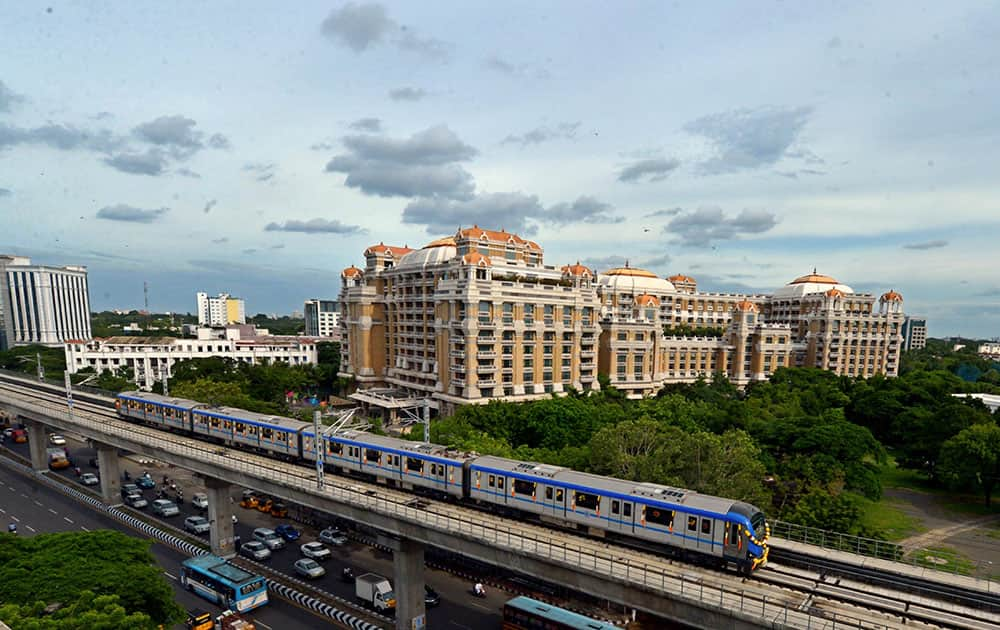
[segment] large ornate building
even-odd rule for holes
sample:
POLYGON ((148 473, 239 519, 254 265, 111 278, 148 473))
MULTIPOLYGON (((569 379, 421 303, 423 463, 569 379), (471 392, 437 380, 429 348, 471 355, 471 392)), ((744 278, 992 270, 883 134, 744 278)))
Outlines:
POLYGON ((796 279, 770 296, 699 292, 694 278, 679 275, 663 279, 648 271, 627 266, 598 273, 578 263, 559 267, 544 264, 542 247, 515 234, 472 227, 416 250, 379 244, 365 250, 365 269, 352 266, 342 271, 342 374, 354 377, 362 389, 430 399, 446 412, 458 405, 493 400, 531 400, 570 388, 585 391, 599 388, 597 373, 608 374, 612 384, 632 396, 652 395, 667 383, 691 381, 720 371, 739 386, 765 378, 781 366, 813 366, 850 376, 896 375, 902 338, 902 297, 892 290, 879 297, 859 293, 831 278, 814 272, 796 279))

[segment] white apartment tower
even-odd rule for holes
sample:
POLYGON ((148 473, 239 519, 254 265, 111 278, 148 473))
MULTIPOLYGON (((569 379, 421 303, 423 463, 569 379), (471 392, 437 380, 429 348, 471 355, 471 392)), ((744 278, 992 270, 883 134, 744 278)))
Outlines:
POLYGON ((58 345, 69 339, 91 337, 89 292, 86 267, 80 266, 51 267, 31 264, 30 258, 10 255, 0 255, 0 351, 14 346, 31 344, 58 345))
POLYGON ((242 299, 232 297, 226 293, 221 293, 216 296, 210 296, 204 292, 196 293, 197 301, 198 323, 202 326, 219 327, 234 324, 246 324, 245 304, 242 299))
POLYGON ((322 337, 328 338, 339 337, 340 313, 339 304, 334 300, 313 299, 304 301, 305 336, 322 337))

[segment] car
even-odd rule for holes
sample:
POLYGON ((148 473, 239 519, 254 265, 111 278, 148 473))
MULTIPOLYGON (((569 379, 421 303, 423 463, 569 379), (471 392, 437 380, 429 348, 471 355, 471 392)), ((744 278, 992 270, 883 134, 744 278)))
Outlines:
POLYGON ((83 485, 96 485, 100 483, 99 478, 96 474, 90 472, 81 474, 80 480, 83 485))
POLYGON ((274 530, 279 536, 290 542, 296 541, 301 537, 301 533, 294 526, 287 524, 282 524, 275 527, 274 530))
POLYGON ((49 439, 50 443, 55 446, 64 446, 67 444, 66 440, 63 436, 56 434, 50 434, 49 439))
POLYGON ((208 498, 206 493, 199 492, 194 494, 191 501, 192 505, 196 508, 200 510, 208 510, 208 498))
POLYGON ((253 509, 257 508, 259 500, 254 490, 250 489, 243 490, 240 506, 244 508, 253 509))
POLYGON ((3 436, 6 438, 10 438, 13 434, 15 429, 12 427, 6 427, 3 431, 3 436))
POLYGON ((130 495, 137 494, 141 496, 142 494, 141 490, 136 484, 132 483, 126 483, 121 486, 121 497, 124 499, 130 495))
POLYGON ((124 497, 124 503, 129 506, 136 509, 141 509, 148 506, 148 502, 141 493, 136 492, 136 493, 129 494, 124 497))
POLYGON ((439 605, 441 601, 440 595, 431 587, 425 584, 425 607, 433 607, 439 605))
POLYGON ((233 524, 237 524, 239 522, 238 518, 236 514, 232 514, 231 519, 232 517, 232 522, 233 524))
POLYGON ((155 487, 155 482, 152 477, 147 474, 136 478, 135 483, 137 486, 143 489, 150 489, 155 487))
POLYGON ((348 541, 347 537, 344 532, 335 527, 328 527, 320 532, 319 537, 320 541, 329 544, 337 546, 341 546, 347 543, 348 541))
POLYGON ((200 534, 209 532, 211 528, 209 521, 205 518, 201 516, 190 516, 184 519, 184 526, 185 530, 196 534, 200 534))
POLYGON ((294 568, 297 573, 309 579, 317 579, 322 577, 326 574, 326 570, 314 560, 309 558, 298 559, 294 564, 294 568))
POLYGON ((311 542, 301 545, 300 550, 303 556, 316 560, 326 560, 332 557, 332 552, 321 543, 317 542, 311 542))
POLYGON ((176 504, 172 501, 164 499, 153 500, 152 507, 153 512, 163 517, 177 516, 180 512, 176 504))
POLYGON ((254 539, 266 545, 269 549, 274 550, 285 548, 285 540, 271 529, 267 528, 257 528, 253 530, 252 535, 254 539))
POLYGON ((251 559, 258 561, 263 561, 268 560, 271 556, 271 550, 263 543, 259 541, 250 541, 240 546, 240 554, 251 559))

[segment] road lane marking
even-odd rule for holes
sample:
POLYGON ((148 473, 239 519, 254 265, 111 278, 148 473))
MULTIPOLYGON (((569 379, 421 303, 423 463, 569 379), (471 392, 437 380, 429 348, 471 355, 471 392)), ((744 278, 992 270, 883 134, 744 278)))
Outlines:
POLYGON ((19 521, 18 517, 11 515, 11 518, 16 522, 20 522, 20 519, 19 521))
POLYGON ((477 607, 481 609, 492 613, 495 611, 491 608, 478 604, 474 602, 470 602, 471 604, 472 605, 477 607))
POLYGON ((28 499, 26 498, 30 498, 25 493, 21 493, 21 495, 22 497, 28 499))
POLYGON ((38 530, 36 530, 32 527, 30 525, 26 525, 27 529, 34 533, 38 530))
POLYGON ((81 530, 85 531, 90 532, 91 530, 90 531, 87 527, 80 525, 81 530))
POLYGON ((4 509, 0 508, 0 513, 4 514, 6 513, 4 509))
POLYGON ((64 518, 62 519, 71 524, 73 524, 73 521, 67 517, 62 517, 64 518))
POLYGON ((33 502, 38 506, 43 506, 43 504, 37 500, 33 502))
POLYGON ((453 620, 449 622, 453 625, 457 626, 466 630, 471 630, 471 627, 460 623, 453 620))
POLYGON ((178 579, 173 575, 167 572, 164 572, 164 576, 165 575, 171 579, 174 580, 178 579))
POLYGON ((257 626, 263 628, 267 630, 272 630, 271 626, 257 620, 252 621, 256 627, 257 626))
POLYGON ((53 514, 55 515, 59 514, 54 509, 50 508, 48 508, 48 511, 53 514))

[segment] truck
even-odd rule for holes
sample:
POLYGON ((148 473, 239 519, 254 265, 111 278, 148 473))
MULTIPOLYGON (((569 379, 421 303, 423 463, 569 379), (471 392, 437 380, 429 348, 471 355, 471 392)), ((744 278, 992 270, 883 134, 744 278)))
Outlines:
POLYGON ((355 581, 357 600, 379 611, 390 611, 394 610, 396 603, 394 592, 388 579, 373 573, 368 573, 357 577, 355 581))

